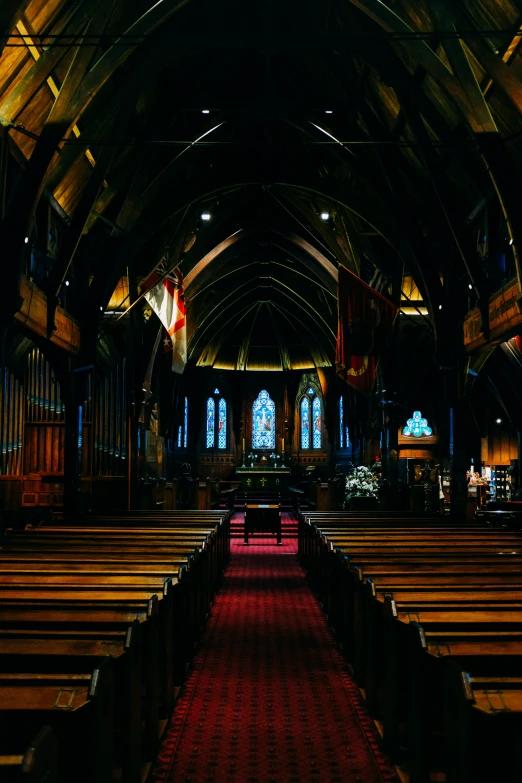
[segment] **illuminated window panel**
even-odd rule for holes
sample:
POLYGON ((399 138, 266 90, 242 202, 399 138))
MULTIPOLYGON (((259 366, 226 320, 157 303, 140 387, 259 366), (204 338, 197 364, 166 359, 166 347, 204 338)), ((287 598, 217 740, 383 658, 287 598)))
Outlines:
POLYGON ((220 398, 218 406, 218 449, 226 449, 226 435, 227 415, 226 402, 224 398, 220 398))
POLYGON ((215 402, 213 398, 208 398, 207 403, 206 431, 206 448, 213 448, 215 444, 215 436, 214 432, 215 428, 215 402))
POLYGON ((268 394, 267 390, 262 390, 253 404, 252 411, 252 445, 254 449, 275 449, 275 404, 268 394))
POLYGON ((313 449, 320 449, 322 444, 322 425, 321 406, 321 402, 319 398, 315 396, 312 403, 312 423, 313 445, 313 449))
POLYGON ((310 429, 309 425, 310 403, 308 397, 303 397, 300 408, 301 424, 301 449, 310 449, 310 429))

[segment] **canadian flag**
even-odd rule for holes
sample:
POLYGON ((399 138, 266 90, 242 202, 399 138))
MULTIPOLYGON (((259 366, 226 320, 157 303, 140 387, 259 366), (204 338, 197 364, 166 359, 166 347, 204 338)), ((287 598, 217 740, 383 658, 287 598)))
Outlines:
POLYGON ((145 297, 167 331, 172 343, 172 371, 178 373, 183 373, 187 358, 186 331, 186 310, 184 298, 183 277, 177 266, 172 272, 162 279, 157 271, 153 272, 145 282, 144 287, 149 289, 145 297), (161 281, 154 285, 157 280, 161 281))

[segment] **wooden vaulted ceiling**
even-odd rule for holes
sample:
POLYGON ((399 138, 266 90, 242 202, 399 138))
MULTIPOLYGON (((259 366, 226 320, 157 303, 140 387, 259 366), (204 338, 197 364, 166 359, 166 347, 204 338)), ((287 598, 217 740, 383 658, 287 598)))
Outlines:
POLYGON ((130 270, 143 279, 165 254, 173 264, 181 261, 186 283, 191 358, 200 365, 241 369, 293 369, 331 364, 334 356, 337 266, 342 264, 359 274, 368 263, 380 271, 389 295, 399 301, 403 274, 413 275, 436 332, 446 329, 449 286, 473 286, 484 300, 489 293, 467 226, 471 215, 491 198, 502 202, 518 270, 517 235, 522 226, 516 183, 522 163, 522 56, 519 48, 522 5, 518 0, 323 0, 306 4, 265 0, 245 5, 234 0, 2 0, 0 28, 11 33, 0 40, 0 122, 24 171, 18 186, 29 194, 7 204, 2 232, 8 252, 16 253, 30 231, 39 198, 48 198, 65 220, 64 234, 46 292, 58 298, 66 275, 78 287, 91 280, 87 294, 76 298, 79 321, 99 318, 120 276, 130 270), (211 212, 211 222, 201 223, 202 210, 211 212))

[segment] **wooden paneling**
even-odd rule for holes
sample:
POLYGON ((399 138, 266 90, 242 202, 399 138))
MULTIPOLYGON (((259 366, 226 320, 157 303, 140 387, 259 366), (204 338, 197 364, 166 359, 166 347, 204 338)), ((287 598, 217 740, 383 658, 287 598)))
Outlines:
MULTIPOLYGON (((15 315, 15 319, 42 337, 47 337, 47 299, 44 293, 24 276, 22 280, 20 294, 23 300, 20 310, 15 315)), ((51 342, 73 354, 78 354, 80 346, 80 331, 78 323, 61 308, 57 307, 55 317, 56 330, 51 337, 51 342)))
POLYGON ((510 429, 499 426, 490 433, 488 437, 481 439, 481 460, 488 465, 509 465, 510 461, 518 458, 518 445, 516 433, 510 429))
POLYGON ((420 448, 416 449, 401 448, 399 454, 400 458, 422 458, 429 459, 436 455, 436 451, 429 449, 424 449, 420 448))

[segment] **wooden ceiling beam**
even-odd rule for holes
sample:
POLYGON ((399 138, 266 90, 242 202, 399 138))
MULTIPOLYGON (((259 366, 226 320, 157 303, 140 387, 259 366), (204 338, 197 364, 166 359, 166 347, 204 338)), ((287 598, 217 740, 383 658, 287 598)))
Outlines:
POLYGON ((0 36, 0 57, 4 49, 8 39, 8 35, 13 31, 18 20, 19 20, 29 4, 30 0, 2 0, 0 7, 0 36))
POLYGON ((412 28, 399 16, 381 0, 347 0, 370 18, 385 31, 395 33, 402 33, 412 37, 397 43, 406 48, 434 79, 443 86, 452 97, 472 128, 476 131, 476 123, 472 108, 469 103, 467 96, 458 80, 431 48, 425 40, 416 39, 414 33, 418 32, 412 28))
MULTIPOLYGON (((502 56, 493 53, 484 39, 472 36, 466 41, 467 45, 482 67, 504 93, 521 114, 522 112, 522 81, 513 68, 504 61, 502 56)), ((448 13, 454 17, 457 30, 469 30, 470 24, 470 15, 460 0, 436 0, 443 3, 448 13)))
MULTIPOLYGON (((442 44, 455 75, 459 80, 473 108, 482 132, 499 132, 468 59, 460 39, 451 37, 445 37, 442 44)), ((429 0, 437 27, 442 31, 456 31, 455 18, 453 11, 454 5, 449 5, 443 0, 429 0)))
MULTIPOLYGON (((123 39, 117 39, 113 45, 103 54, 86 75, 71 104, 70 110, 73 123, 78 121, 81 115, 95 98, 116 70, 124 64, 136 50, 141 46, 141 55, 150 54, 159 48, 154 40, 153 33, 162 25, 172 18, 178 11, 187 5, 192 0, 160 0, 153 5, 138 19, 125 30, 123 39), (144 46, 139 40, 146 37, 147 42, 144 46), (130 41, 135 37, 138 41, 135 45, 130 41)), ((159 60, 165 62, 165 50, 160 46, 161 51, 159 60)), ((143 71, 143 59, 140 59, 140 71, 143 71)), ((150 79, 152 74, 149 69, 148 75, 150 79)))
MULTIPOLYGON (((45 287, 48 297, 48 337, 54 330, 54 314, 62 286, 66 279, 78 248, 86 223, 91 213, 92 207, 113 161, 116 151, 116 147, 105 146, 101 150, 89 179, 82 192, 79 203, 75 211, 70 224, 64 234, 57 257, 54 263, 45 287)), ((120 128, 125 119, 125 113, 121 110, 117 117, 120 128)))

